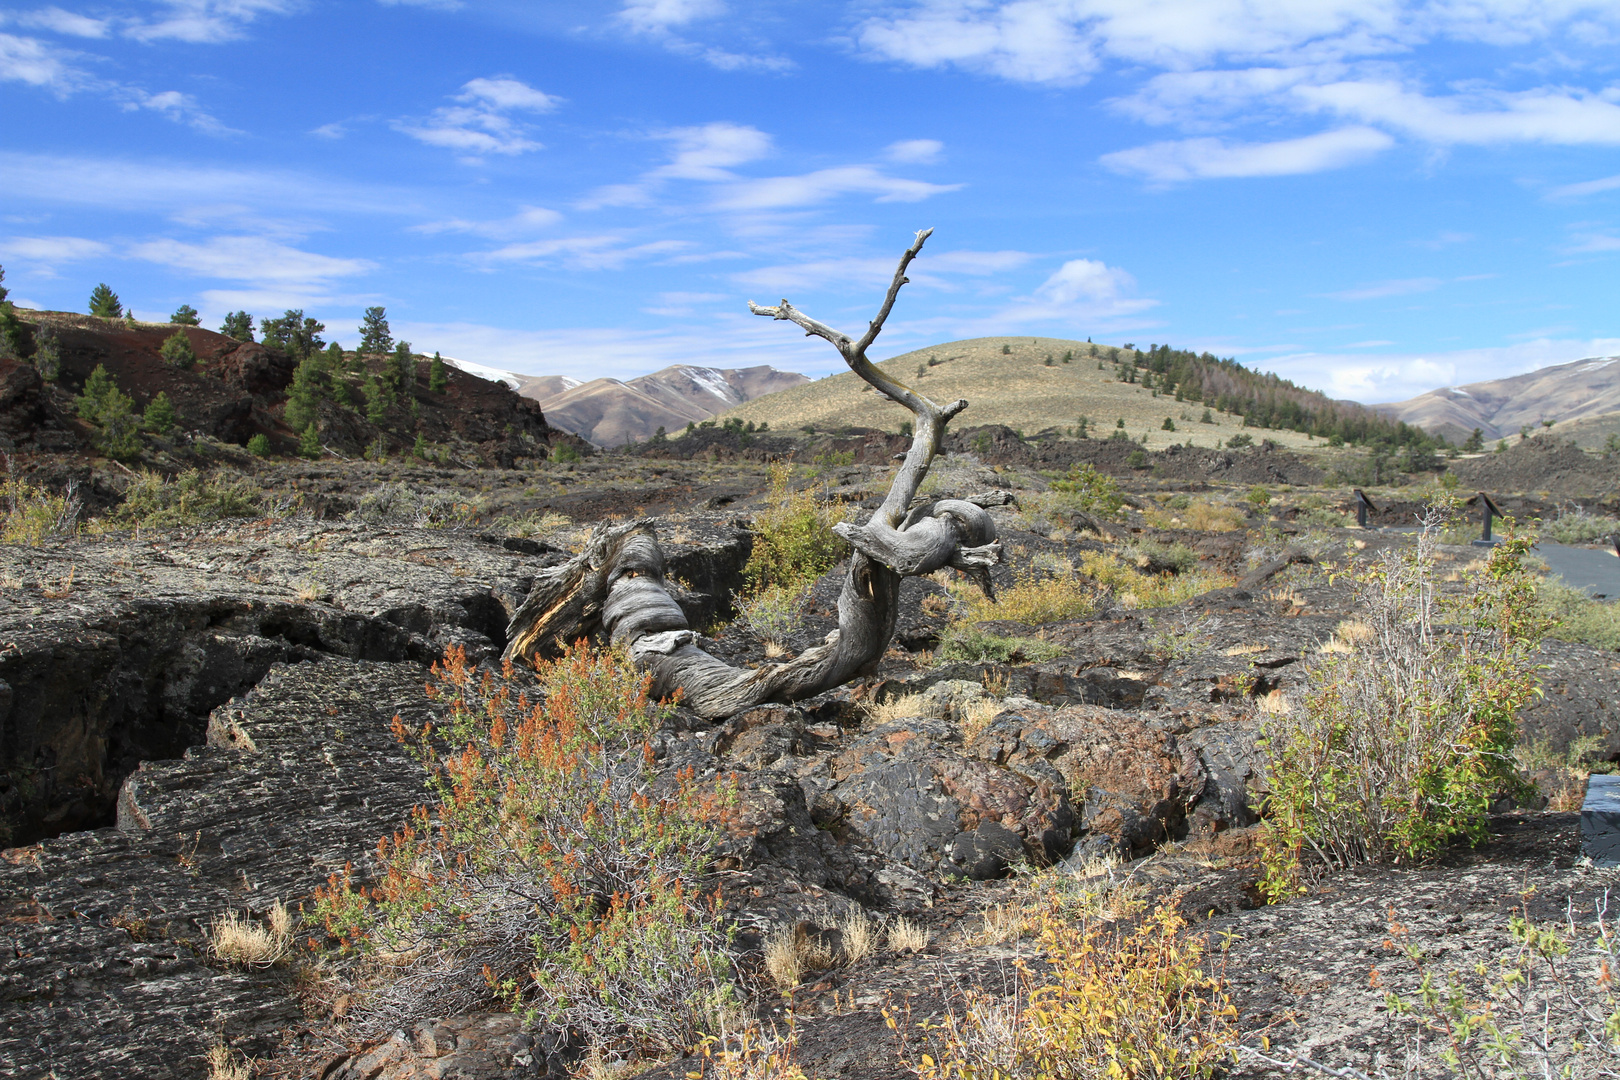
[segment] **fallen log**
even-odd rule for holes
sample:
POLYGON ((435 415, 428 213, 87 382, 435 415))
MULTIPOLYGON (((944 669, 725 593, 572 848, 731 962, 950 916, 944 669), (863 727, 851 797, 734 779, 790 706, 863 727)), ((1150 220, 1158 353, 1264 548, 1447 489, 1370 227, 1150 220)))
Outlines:
POLYGON ((1002 557, 992 518, 978 502, 950 499, 912 505, 931 464, 940 449, 948 422, 968 406, 964 399, 941 406, 880 370, 866 356, 907 280, 905 272, 932 233, 922 230, 901 258, 878 315, 859 339, 853 339, 792 307, 785 299, 772 308, 748 303, 753 314, 791 322, 832 344, 855 374, 913 415, 913 440, 882 504, 864 524, 840 523, 833 529, 854 548, 838 602, 838 626, 821 642, 793 659, 752 669, 735 668, 703 652, 665 580, 663 555, 650 519, 598 527, 580 555, 540 577, 508 626, 506 657, 529 662, 555 653, 560 643, 598 634, 627 647, 637 666, 653 675, 653 692, 662 698, 680 691, 684 704, 706 717, 722 717, 762 703, 796 701, 839 686, 877 663, 893 637, 900 580, 951 566, 970 577, 991 596, 989 571, 1002 557))

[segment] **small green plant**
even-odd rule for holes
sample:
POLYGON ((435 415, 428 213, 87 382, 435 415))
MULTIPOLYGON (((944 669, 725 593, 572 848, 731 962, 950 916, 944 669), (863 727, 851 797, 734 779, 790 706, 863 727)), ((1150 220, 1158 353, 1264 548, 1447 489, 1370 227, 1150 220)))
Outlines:
POLYGON ((1553 624, 1546 634, 1556 639, 1589 645, 1599 649, 1620 650, 1620 603, 1592 599, 1585 592, 1567 585, 1559 578, 1555 577, 1541 583, 1537 597, 1540 612, 1553 624))
POLYGON ((320 440, 318 426, 313 420, 303 430, 300 437, 298 452, 301 457, 312 460, 320 458, 323 452, 323 448, 320 440))
POLYGON ((1562 510, 1557 518, 1541 523, 1540 533, 1542 537, 1566 544, 1583 544, 1608 539, 1620 532, 1620 521, 1588 512, 1579 506, 1562 510))
POLYGON ((146 471, 137 476, 125 490, 123 502, 108 515, 108 522, 115 525, 138 525, 146 528, 201 524, 225 519, 255 516, 259 510, 260 495, 244 482, 221 475, 207 475, 193 468, 169 480, 154 472, 146 471))
POLYGON ((8 473, 0 485, 0 509, 4 509, 4 517, 0 521, 0 542, 36 546, 49 536, 72 535, 78 531, 82 502, 72 483, 64 494, 56 494, 23 480, 8 457, 8 473))
POLYGON ((148 430, 158 435, 166 435, 173 429, 178 421, 178 417, 166 392, 160 391, 148 404, 142 415, 142 425, 148 430))
POLYGON ((1066 652, 1061 646, 1036 638, 994 634, 966 625, 953 627, 942 638, 938 654, 940 659, 973 663, 1032 663, 1055 659, 1066 652))
POLYGON ((648 738, 669 712, 649 699, 650 676, 637 672, 626 653, 580 644, 538 667, 538 685, 519 678, 510 662, 500 672, 478 671, 454 646, 433 670, 428 694, 445 711, 442 720, 415 728, 394 720, 394 734, 426 769, 429 802, 377 847, 378 878, 363 886, 350 871, 334 876, 317 896, 316 915, 345 948, 390 958, 362 995, 361 1025, 385 1031, 423 1019, 501 1004, 582 1036, 590 1047, 666 1052, 692 1046, 705 1022, 732 998, 725 936, 701 886, 730 796, 726 789, 700 789, 688 771, 655 792, 648 738))
POLYGON ((1208 408, 1204 408, 1198 422, 1205 424, 1211 424, 1215 423, 1211 410, 1208 408))
POLYGON ((788 585, 766 585, 747 594, 737 602, 738 612, 742 620, 754 634, 771 646, 780 646, 799 624, 810 595, 810 582, 788 585))
POLYGON ((1245 495, 1245 499, 1256 513, 1262 512, 1269 506, 1272 497, 1269 489, 1262 485, 1256 484, 1250 488, 1245 495))
POLYGON ((1173 418, 1167 416, 1164 420, 1161 426, 1161 430, 1173 432, 1177 430, 1175 423, 1173 418))
POLYGON ((1372 633, 1351 652, 1322 653, 1309 673, 1305 699, 1267 723, 1269 816, 1262 834, 1263 891, 1274 901, 1296 894, 1315 868, 1423 857, 1456 837, 1477 842, 1486 836, 1485 821, 1491 799, 1503 791, 1522 791, 1512 755, 1519 740, 1518 710, 1537 692, 1533 651, 1547 624, 1536 608, 1536 585, 1522 561, 1530 542, 1509 524, 1506 539, 1455 595, 1441 596, 1435 586, 1435 554, 1442 517, 1431 511, 1414 546, 1383 551, 1369 566, 1349 573, 1372 633))
POLYGON ((561 463, 569 463, 581 461, 581 456, 578 450, 571 443, 561 442, 552 447, 552 460, 561 463))
POLYGON ((1127 466, 1134 469, 1146 468, 1148 464, 1146 454, 1143 450, 1137 450, 1130 453, 1127 458, 1127 466))
POLYGON ((98 364, 85 383, 83 393, 75 400, 79 416, 97 427, 95 442, 98 449, 109 457, 127 460, 138 455, 142 447, 139 428, 140 419, 135 410, 133 400, 119 389, 104 365, 98 364))
POLYGON ((195 365, 197 358, 188 338, 183 330, 177 330, 164 340, 160 348, 160 354, 166 363, 177 368, 188 369, 195 365))
POLYGON ((1052 482, 1051 486, 1054 491, 1073 496, 1080 510, 1109 516, 1115 516, 1124 505, 1124 498, 1117 482, 1099 471, 1088 463, 1078 463, 1071 466, 1064 478, 1052 482))
POLYGON ((766 507, 755 515, 753 547, 743 575, 750 589, 757 590, 771 586, 798 587, 817 579, 847 555, 848 545, 833 532, 832 526, 843 519, 844 509, 839 501, 822 498, 815 489, 791 489, 793 470, 790 464, 778 463, 770 466, 770 484, 766 507))
POLYGON ((271 455, 272 447, 268 436, 261 432, 250 437, 246 444, 246 450, 255 457, 267 458, 271 455))
POLYGON ((1228 449, 1243 449, 1252 447, 1254 443, 1253 437, 1247 433, 1241 432, 1232 436, 1226 440, 1226 445, 1228 449))

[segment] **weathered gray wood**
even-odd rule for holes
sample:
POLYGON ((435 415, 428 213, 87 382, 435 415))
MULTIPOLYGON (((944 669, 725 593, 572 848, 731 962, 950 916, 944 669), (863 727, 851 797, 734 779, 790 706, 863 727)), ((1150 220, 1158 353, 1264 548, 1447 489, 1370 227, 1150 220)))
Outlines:
POLYGON ((737 669, 703 652, 665 581, 663 557, 650 521, 599 527, 581 555, 539 579, 508 627, 507 656, 527 660, 553 651, 557 642, 601 632, 628 648, 637 665, 653 675, 653 692, 662 697, 679 693, 685 704, 703 716, 722 717, 758 704, 799 700, 841 685, 878 661, 893 636, 900 579, 953 566, 974 579, 990 595, 989 568, 1002 558, 993 521, 981 505, 963 500, 943 500, 913 509, 913 501, 941 444, 948 421, 968 406, 963 399, 942 407, 878 369, 864 354, 880 332, 906 279, 905 272, 931 233, 922 230, 901 259, 878 314, 858 341, 794 309, 785 299, 774 308, 748 304, 755 314, 792 322, 833 344, 856 375, 913 414, 913 441, 882 505, 865 524, 841 523, 833 528, 854 548, 838 603, 838 626, 823 642, 792 659, 754 669, 737 669))

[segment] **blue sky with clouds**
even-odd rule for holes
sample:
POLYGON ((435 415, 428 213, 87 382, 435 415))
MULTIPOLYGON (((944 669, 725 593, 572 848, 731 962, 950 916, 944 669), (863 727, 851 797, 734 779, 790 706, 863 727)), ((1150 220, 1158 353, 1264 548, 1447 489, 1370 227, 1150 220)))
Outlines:
POLYGON ((236 307, 263 316, 302 306, 351 344, 362 307, 385 304, 397 334, 447 355, 532 373, 629 377, 676 361, 731 366, 762 362, 822 375, 838 365, 832 350, 745 310, 784 297, 825 321, 859 330, 915 228, 937 227, 876 353, 882 356, 961 336, 1028 333, 1204 348, 1348 398, 1386 400, 1620 348, 1620 4, 1554 0, 856 0, 762 4, 731 0, 347 0, 62 0, 60 6, 0 3, 0 257, 15 301, 82 311, 91 286, 105 280, 144 318, 192 302, 211 326, 236 307))

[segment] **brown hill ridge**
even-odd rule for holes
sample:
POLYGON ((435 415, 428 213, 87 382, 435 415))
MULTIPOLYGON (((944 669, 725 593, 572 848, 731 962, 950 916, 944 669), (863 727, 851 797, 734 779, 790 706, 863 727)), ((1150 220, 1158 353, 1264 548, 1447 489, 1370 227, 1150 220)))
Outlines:
POLYGON ((605 447, 646 440, 660 428, 672 433, 692 423, 708 420, 750 400, 810 382, 806 376, 765 365, 736 369, 724 369, 674 364, 656 372, 625 381, 605 377, 581 383, 557 375, 525 379, 519 392, 538 401, 552 423, 605 447))
POLYGON ((1577 435, 1565 427, 1579 425, 1583 433, 1595 434, 1598 443, 1607 432, 1620 429, 1620 415, 1620 356, 1586 358, 1511 377, 1437 389, 1402 402, 1374 406, 1378 411, 1456 442, 1467 440, 1475 428, 1480 428, 1483 438, 1494 440, 1518 433, 1524 425, 1540 429, 1543 421, 1552 421, 1560 434, 1577 435))

